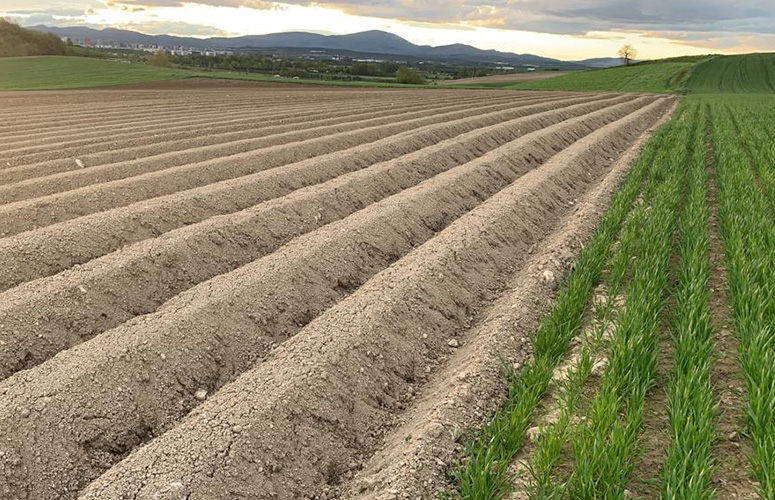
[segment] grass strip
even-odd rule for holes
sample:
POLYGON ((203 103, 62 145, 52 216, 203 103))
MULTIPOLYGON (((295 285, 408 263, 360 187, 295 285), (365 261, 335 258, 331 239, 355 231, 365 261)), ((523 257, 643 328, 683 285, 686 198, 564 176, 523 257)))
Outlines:
POLYGON ((674 347, 674 364, 668 387, 668 412, 671 429, 671 440, 662 474, 661 498, 668 500, 713 499, 715 495, 710 483, 713 469, 711 447, 715 438, 715 420, 716 410, 713 399, 712 370, 713 345, 710 306, 710 263, 709 259, 710 239, 709 231, 710 215, 708 204, 708 173, 705 162, 705 126, 697 127, 692 149, 693 155, 689 167, 686 203, 679 224, 679 252, 678 283, 674 292, 675 308, 672 314, 671 334, 674 347))
POLYGON ((594 365, 594 356, 604 349, 606 331, 612 322, 615 311, 615 303, 625 279, 632 254, 638 241, 645 214, 644 205, 639 205, 630 214, 621 232, 619 244, 610 260, 608 277, 605 283, 606 293, 602 301, 595 301, 593 305, 593 328, 588 337, 578 359, 566 381, 561 384, 560 415, 556 422, 540 434, 532 459, 528 466, 532 478, 528 491, 528 497, 532 500, 549 500, 562 498, 565 485, 554 478, 554 471, 570 438, 574 415, 594 365))

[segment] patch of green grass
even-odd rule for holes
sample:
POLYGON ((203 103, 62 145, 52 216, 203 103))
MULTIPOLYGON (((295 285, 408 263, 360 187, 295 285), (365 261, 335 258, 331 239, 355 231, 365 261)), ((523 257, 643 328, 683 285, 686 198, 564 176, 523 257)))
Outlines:
POLYGON ((692 93, 752 93, 771 92, 775 91, 775 53, 757 53, 729 56, 716 56, 697 65, 687 83, 687 90, 692 93))
POLYGON ((191 78, 203 78, 295 84, 355 87, 367 87, 432 88, 427 85, 410 85, 385 82, 363 81, 332 81, 279 78, 264 74, 217 71, 208 72, 178 68, 161 68, 138 63, 127 63, 91 57, 61 56, 36 56, 28 57, 0 58, 0 90, 50 90, 87 88, 172 80, 191 78))
POLYGON ((34 57, 0 58, 0 90, 46 90, 94 87, 154 81, 162 81, 185 78, 188 72, 169 68, 160 68, 139 64, 132 64, 93 58, 56 56, 38 56, 34 57))
POLYGON ((714 467, 711 450, 715 437, 715 423, 716 411, 712 378, 713 334, 711 323, 709 282, 710 278, 709 246, 710 212, 708 205, 708 174, 705 155, 707 135, 706 116, 703 112, 700 119, 702 123, 696 129, 689 166, 686 201, 679 225, 679 252, 680 262, 677 270, 678 282, 673 293, 675 305, 673 310, 671 331, 674 348, 674 363, 668 386, 668 412, 671 430, 671 439, 662 473, 661 498, 665 500, 709 500, 716 497, 711 482, 714 467))
POLYGON ((631 257, 640 239, 641 231, 646 214, 643 203, 633 208, 620 234, 618 245, 610 259, 608 266, 608 276, 605 282, 605 299, 600 301, 595 300, 593 304, 593 326, 586 336, 585 344, 566 381, 558 384, 561 392, 559 416, 556 422, 540 433, 532 459, 528 465, 532 478, 528 488, 528 499, 533 500, 554 500, 563 499, 565 492, 565 483, 555 476, 555 470, 569 441, 575 426, 574 420, 577 409, 583 397, 583 391, 591 375, 595 359, 607 344, 606 331, 613 322, 619 309, 615 304, 627 276, 627 271, 632 262, 631 257))
POLYGON ((403 84, 379 81, 369 81, 365 80, 357 81, 322 80, 279 78, 264 74, 256 73, 241 73, 221 71, 203 72, 192 71, 186 73, 186 77, 221 79, 244 81, 255 81, 277 83, 286 83, 323 86, 364 87, 389 88, 432 88, 431 86, 423 84, 403 84))
POLYGON ((584 419, 578 426, 571 438, 573 465, 566 492, 570 498, 585 500, 623 498, 637 459, 646 394, 653 385, 657 367, 658 342, 669 279, 669 264, 672 251, 672 238, 677 222, 676 212, 681 198, 681 188, 685 175, 683 169, 671 168, 685 163, 690 152, 684 148, 695 127, 693 117, 697 109, 689 109, 684 114, 688 119, 670 122, 670 136, 657 139, 661 151, 655 158, 650 191, 644 196, 652 201, 644 221, 634 274, 626 294, 624 309, 618 318, 610 343, 607 368, 602 378, 600 390, 591 400, 584 419))
POLYGON ((503 88, 525 90, 601 91, 672 93, 681 91, 694 65, 694 62, 656 62, 648 64, 642 64, 571 73, 559 77, 513 84, 503 88))

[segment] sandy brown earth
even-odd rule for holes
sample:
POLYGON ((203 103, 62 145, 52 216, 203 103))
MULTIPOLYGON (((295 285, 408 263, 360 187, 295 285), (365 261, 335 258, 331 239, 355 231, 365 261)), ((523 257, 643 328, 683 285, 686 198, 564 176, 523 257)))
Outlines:
POLYGON ((560 76, 568 72, 554 71, 537 71, 531 72, 508 74, 502 74, 451 80, 440 82, 440 84, 447 85, 454 85, 459 84, 472 85, 488 83, 517 83, 526 81, 539 80, 560 76))
POLYGON ((194 87, 182 92, 161 88, 0 94, 5 119, 0 125, 0 335, 0 498, 7 499, 433 498, 459 449, 458 438, 493 408, 503 396, 500 357, 516 363, 530 355, 527 340, 555 290, 538 273, 550 267, 559 279, 579 252, 651 129, 673 110, 674 98, 642 95, 431 90, 293 90, 236 86, 225 91, 194 87))

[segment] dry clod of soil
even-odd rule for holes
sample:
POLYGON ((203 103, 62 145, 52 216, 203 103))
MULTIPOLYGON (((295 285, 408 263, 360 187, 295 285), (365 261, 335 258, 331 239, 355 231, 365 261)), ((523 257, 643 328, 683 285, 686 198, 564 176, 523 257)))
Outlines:
POLYGON ((649 129, 673 109, 674 98, 642 95, 436 90, 283 89, 235 84, 226 93, 195 82, 182 87, 0 94, 5 117, 0 133, 0 223, 0 477, 0 497, 11 500, 76 499, 228 499, 432 498, 467 429, 484 419, 503 396, 502 360, 519 370, 531 353, 528 337, 599 218, 649 129))

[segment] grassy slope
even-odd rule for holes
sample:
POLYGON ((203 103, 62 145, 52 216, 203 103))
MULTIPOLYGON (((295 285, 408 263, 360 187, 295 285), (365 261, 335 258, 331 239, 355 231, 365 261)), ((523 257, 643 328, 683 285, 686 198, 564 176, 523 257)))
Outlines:
POLYGON ((96 87, 197 77, 253 81, 269 81, 277 83, 292 83, 343 86, 374 87, 415 87, 408 85, 363 81, 357 82, 346 82, 342 81, 328 82, 316 80, 298 80, 283 78, 274 78, 268 75, 225 72, 203 72, 174 68, 161 68, 138 64, 130 64, 94 58, 53 56, 0 58, 0 90, 49 90, 96 87))
POLYGON ((89 58, 53 56, 38 56, 34 57, 0 58, 0 89, 7 90, 29 89, 30 90, 92 87, 152 81, 160 81, 181 78, 181 72, 173 69, 161 68, 89 58))
POLYGON ((573 73, 555 78, 521 83, 509 86, 508 88, 517 89, 546 90, 610 91, 621 91, 667 93, 679 91, 689 75, 694 64, 690 62, 662 62, 649 64, 641 64, 573 73))
POLYGON ((731 56, 719 56, 699 64, 694 69, 687 83, 688 90, 692 93, 758 93, 775 91, 775 53, 762 53, 731 56))
POLYGON ((629 66, 573 73, 559 77, 510 85, 506 88, 528 90, 609 91, 631 91, 635 92, 716 94, 721 93, 759 93, 775 91, 775 53, 756 53, 742 55, 695 58, 678 58, 629 66))

